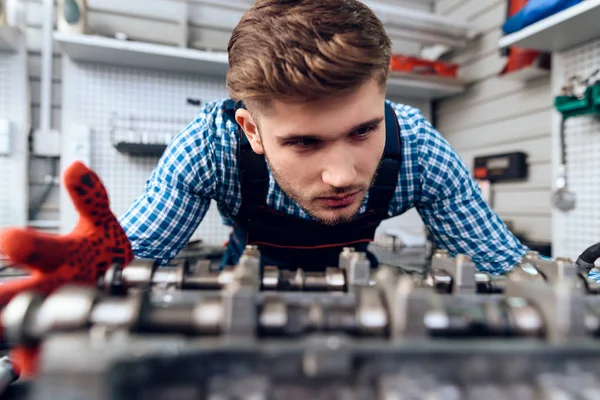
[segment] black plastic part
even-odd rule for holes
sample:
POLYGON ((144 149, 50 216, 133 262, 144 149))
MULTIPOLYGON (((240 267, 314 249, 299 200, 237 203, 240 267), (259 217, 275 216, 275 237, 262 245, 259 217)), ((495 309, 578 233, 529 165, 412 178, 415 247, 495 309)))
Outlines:
POLYGON ((5 393, 3 393, 1 399, 4 400, 27 400, 32 398, 31 395, 32 393, 33 381, 29 380, 21 380, 13 383, 8 387, 5 393))
POLYGON ((537 251, 541 255, 548 257, 552 257, 552 247, 551 243, 547 242, 542 242, 532 241, 525 238, 522 238, 517 235, 514 235, 520 240, 522 244, 528 248, 533 251, 537 251))
POLYGON ((162 156, 168 145, 166 144, 153 144, 137 143, 123 142, 119 142, 113 145, 120 153, 126 154, 134 156, 151 157, 158 157, 162 156))
POLYGON ((528 171, 527 154, 519 152, 506 153, 475 157, 474 162, 474 178, 487 180, 493 183, 498 182, 524 180, 528 178, 528 171))
POLYGON ((188 105, 196 106, 200 106, 202 103, 203 102, 199 99, 189 98, 187 100, 188 105))
POLYGON ((600 257, 600 242, 599 242, 587 248, 578 258, 576 262, 579 266, 588 270, 588 271, 592 269, 596 260, 600 257))

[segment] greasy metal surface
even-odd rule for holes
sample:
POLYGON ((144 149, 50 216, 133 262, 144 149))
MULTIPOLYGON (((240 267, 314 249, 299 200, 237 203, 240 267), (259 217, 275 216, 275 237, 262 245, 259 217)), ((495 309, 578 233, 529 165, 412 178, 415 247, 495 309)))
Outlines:
POLYGON ((19 329, 30 332, 33 321, 48 320, 44 326, 64 329, 36 333, 43 342, 42 373, 34 386, 37 397, 87 400, 147 398, 152 399, 228 399, 242 394, 258 399, 294 398, 401 399, 410 394, 432 398, 517 398, 525 392, 536 393, 536 400, 554 399, 563 392, 569 396, 600 388, 595 376, 600 376, 600 298, 573 284, 569 262, 540 263, 530 254, 518 274, 506 277, 481 276, 469 267, 470 260, 438 252, 436 266, 425 273, 384 266, 370 271, 368 282, 347 284, 352 262, 363 259, 347 251, 339 266, 320 273, 269 269, 265 275, 259 271, 257 248, 247 248, 239 264, 219 273, 211 271, 207 263, 161 271, 143 279, 155 283, 151 289, 95 298, 89 314, 90 328, 77 331, 55 322, 65 321, 63 311, 52 307, 35 308, 19 329), (226 276, 222 283, 201 290, 184 284, 211 277, 217 281, 226 276), (583 371, 575 389, 564 386, 573 370, 583 371))

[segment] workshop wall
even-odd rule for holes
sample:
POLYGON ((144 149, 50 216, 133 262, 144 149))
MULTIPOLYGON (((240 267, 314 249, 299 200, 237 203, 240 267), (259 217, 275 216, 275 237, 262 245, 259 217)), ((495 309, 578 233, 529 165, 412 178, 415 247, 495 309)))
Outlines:
POLYGON ((460 64, 460 76, 471 84, 464 94, 439 102, 435 115, 438 128, 456 149, 470 169, 476 156, 514 151, 522 151, 528 154, 529 180, 521 183, 504 183, 494 185, 492 204, 504 221, 512 223, 515 232, 523 234, 530 240, 547 242, 551 240, 551 124, 552 100, 549 75, 526 82, 498 75, 506 63, 498 50, 498 41, 501 36, 501 28, 506 16, 506 0, 439 0, 436 4, 436 13, 458 18, 471 22, 475 31, 480 33, 479 37, 465 48, 453 55, 450 60, 460 64))
MULTIPOLYGON (((583 250, 598 242, 600 235, 600 181, 597 174, 600 169, 600 135, 600 121, 597 109, 593 114, 579 109, 580 113, 566 119, 564 129, 565 158, 569 191, 575 196, 574 208, 564 211, 557 207, 553 208, 553 247, 554 255, 577 259, 583 250)), ((570 78, 575 77, 583 81, 597 74, 600 63, 600 38, 578 42, 573 46, 556 51, 553 59, 554 67, 552 79, 553 92, 559 94, 561 88, 569 84, 570 78)), ((554 171, 558 171, 561 160, 559 143, 561 114, 557 110, 552 121, 554 145, 554 171)), ((598 261, 595 266, 600 266, 598 261)))
MULTIPOLYGON (((34 219, 29 221, 28 225, 54 233, 58 232, 59 209, 58 182, 49 182, 50 178, 58 174, 58 165, 56 160, 31 157, 29 167, 29 178, 30 200, 40 199, 48 185, 53 185, 46 198, 40 205, 38 212, 34 219)), ((28 54, 28 71, 30 86, 31 115, 32 131, 40 127, 41 59, 42 19, 42 1, 21 0, 24 10, 28 54)), ((61 124, 61 62, 60 53, 55 47, 53 58, 53 66, 51 124, 52 129, 59 129, 61 124)))
POLYGON ((26 56, 27 52, 23 35, 18 33, 13 36, 9 46, 7 41, 2 40, 0 44, 0 180, 2 187, 0 191, 0 227, 11 226, 21 226, 27 223, 27 213, 28 195, 26 189, 27 178, 26 174, 29 157, 27 137, 22 133, 28 131, 29 121, 29 113, 27 93, 26 56), (6 80, 2 77, 11 77, 6 80))
MULTIPOLYGON (((230 36, 231 31, 243 13, 238 10, 199 4, 190 4, 188 24, 184 27, 180 22, 184 13, 184 3, 166 0, 153 0, 145 2, 142 8, 139 2, 127 2, 115 0, 88 0, 88 14, 89 33, 111 36, 120 31, 135 40, 171 45, 180 44, 186 28, 190 33, 189 47, 210 50, 225 50, 230 36)), ((43 12, 41 0, 21 0, 25 8, 27 37, 29 53, 28 67, 31 86, 32 129, 39 127, 40 105, 41 49, 43 12)), ((55 41, 53 62, 52 127, 58 129, 64 128, 61 116, 63 112, 63 72, 64 64, 57 44, 55 41)), ((61 211, 59 209, 60 200, 58 184, 45 201, 35 219, 30 225, 53 232, 58 232, 61 211)), ((30 164, 30 190, 33 198, 37 198, 48 183, 46 177, 52 170, 52 161, 33 158, 30 164)), ((136 170, 136 180, 144 180, 150 173, 156 160, 145 160, 143 169, 138 163, 130 170, 136 170)), ((430 117, 430 104, 426 101, 417 101, 395 98, 391 100, 410 104, 419 108, 426 117, 430 117)), ((422 224, 416 212, 412 211, 401 220, 412 227, 422 224)), ((128 186, 127 195, 131 197, 126 199, 119 198, 114 204, 127 204, 134 199, 130 192, 135 189, 128 186)), ((427 11, 430 6, 416 2, 406 2, 407 6, 427 11)), ((111 159, 106 159, 106 154, 96 154, 96 158, 106 161, 107 165, 111 164, 111 159)), ((130 181, 132 177, 124 177, 123 181, 115 182, 115 187, 123 187, 124 182, 130 181)), ((395 46, 406 48, 407 44, 395 42, 395 46)), ((93 146, 96 152, 105 146, 93 146)), ((397 221, 387 221, 386 226, 397 223, 397 221)), ((155 75, 149 78, 148 82, 154 82, 155 75)), ((124 211, 120 205, 117 214, 124 211)), ((103 177, 112 180, 113 176, 103 177)), ((139 187, 144 186, 141 181, 139 187)), ((225 88, 223 81, 223 94, 225 88)))

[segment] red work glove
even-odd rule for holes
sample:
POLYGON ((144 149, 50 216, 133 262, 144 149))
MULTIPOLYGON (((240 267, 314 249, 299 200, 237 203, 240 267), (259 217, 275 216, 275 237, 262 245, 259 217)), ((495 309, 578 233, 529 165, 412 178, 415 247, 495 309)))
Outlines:
MULTIPOLYGON (((81 162, 75 162, 64 172, 63 181, 79 214, 79 220, 72 232, 66 235, 58 236, 30 229, 7 228, 0 233, 0 250, 15 264, 29 271, 31 276, 20 280, 10 281, 0 286, 0 306, 4 306, 17 294, 24 291, 31 290, 47 295, 63 285, 73 283, 80 285, 96 286, 98 275, 105 272, 108 267, 114 263, 125 265, 132 261, 134 257, 129 240, 110 209, 108 195, 99 177, 81 162)), ((35 373, 37 361, 37 349, 15 348, 10 356, 23 376, 30 376, 35 373)))

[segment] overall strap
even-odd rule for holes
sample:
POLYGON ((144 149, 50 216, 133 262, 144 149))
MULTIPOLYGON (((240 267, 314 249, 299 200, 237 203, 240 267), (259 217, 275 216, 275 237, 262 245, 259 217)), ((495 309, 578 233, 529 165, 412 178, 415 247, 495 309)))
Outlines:
POLYGON ((377 211, 382 214, 387 214, 390 202, 394 194, 396 189, 402 156, 401 151, 401 135, 399 123, 395 112, 391 105, 386 104, 385 109, 386 139, 384 153, 378 171, 376 179, 369 193, 368 209, 377 211))
POLYGON ((266 161, 263 155, 256 154, 253 150, 245 134, 235 119, 235 111, 243 106, 240 102, 236 103, 232 101, 227 101, 223 107, 224 117, 229 119, 237 127, 239 144, 237 150, 238 170, 240 175, 242 202, 241 212, 249 211, 258 205, 265 205, 268 191, 269 182, 269 178, 266 161))
POLYGON ((264 156, 257 154, 253 151, 247 138, 240 128, 241 133, 238 158, 241 184, 242 204, 242 210, 247 209, 247 206, 254 207, 260 205, 266 205, 266 199, 268 191, 269 181, 269 177, 266 162, 264 156))

